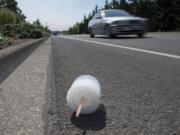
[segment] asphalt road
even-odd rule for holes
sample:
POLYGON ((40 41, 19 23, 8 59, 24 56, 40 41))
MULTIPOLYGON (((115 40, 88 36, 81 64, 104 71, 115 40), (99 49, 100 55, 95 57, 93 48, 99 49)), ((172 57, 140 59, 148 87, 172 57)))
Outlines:
POLYGON ((180 33, 150 33, 144 38, 138 38, 131 36, 123 36, 113 39, 105 37, 99 37, 92 39, 86 35, 66 36, 57 36, 52 37, 52 49, 51 64, 49 71, 51 75, 52 90, 47 98, 52 98, 49 102, 49 113, 51 126, 47 128, 48 132, 53 135, 107 135, 180 135, 180 51, 180 33), (100 81, 102 89, 102 102, 100 108, 94 113, 90 115, 80 116, 80 118, 75 118, 66 103, 66 94, 72 83, 75 78, 83 74, 90 74, 96 77, 100 81))

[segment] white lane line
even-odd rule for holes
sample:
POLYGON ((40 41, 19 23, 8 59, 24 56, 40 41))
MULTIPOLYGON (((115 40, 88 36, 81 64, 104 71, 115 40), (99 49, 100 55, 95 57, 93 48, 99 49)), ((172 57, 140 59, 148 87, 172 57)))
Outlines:
POLYGON ((151 54, 162 56, 175 59, 179 59, 180 61, 180 57, 179 55, 175 55, 166 53, 159 52, 147 50, 135 48, 123 46, 122 45, 112 44, 101 42, 93 41, 82 39, 73 38, 69 37, 62 36, 59 38, 62 38, 74 40, 86 42, 93 43, 101 45, 114 47, 130 50, 140 52, 151 54))

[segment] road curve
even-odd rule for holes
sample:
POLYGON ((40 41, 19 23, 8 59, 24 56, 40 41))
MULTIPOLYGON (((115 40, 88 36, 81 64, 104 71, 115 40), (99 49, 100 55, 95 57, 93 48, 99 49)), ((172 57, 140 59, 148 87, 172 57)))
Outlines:
POLYGON ((55 106, 53 106, 56 110, 57 115, 51 128, 51 134, 58 135, 76 134, 89 135, 153 135, 176 135, 180 134, 180 63, 180 59, 129 49, 121 47, 107 46, 101 45, 94 42, 99 42, 103 44, 119 45, 125 47, 161 53, 180 57, 180 33, 151 33, 146 36, 148 37, 142 39, 131 36, 122 36, 115 39, 111 39, 104 37, 100 37, 92 39, 86 35, 66 36, 56 36, 52 37, 52 61, 51 70, 53 77, 54 88, 53 89, 55 106), (98 111, 93 114, 86 116, 82 116, 78 119, 75 118, 66 103, 66 94, 72 83, 75 78, 83 74, 90 74, 98 78, 102 87, 102 103, 98 111))

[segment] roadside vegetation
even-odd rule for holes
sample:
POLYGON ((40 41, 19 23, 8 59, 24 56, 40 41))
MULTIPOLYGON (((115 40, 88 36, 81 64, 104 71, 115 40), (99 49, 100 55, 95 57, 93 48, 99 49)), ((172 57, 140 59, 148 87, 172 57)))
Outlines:
POLYGON ((78 22, 71 27, 70 27, 66 33, 73 34, 79 34, 88 33, 88 23, 92 16, 100 10, 107 9, 123 9, 129 12, 133 15, 142 17, 147 18, 149 19, 150 29, 150 31, 180 31, 180 0, 110 0, 106 0, 106 1, 103 7, 100 7, 96 6, 93 11, 88 14, 89 15, 84 15, 84 17, 81 22, 78 22))
POLYGON ((5 47, 10 45, 14 43, 12 42, 16 40, 30 39, 37 38, 41 38, 49 35, 50 33, 50 31, 48 27, 42 25, 39 19, 38 19, 32 23, 27 22, 26 19, 25 15, 23 14, 21 10, 18 6, 18 3, 14 0, 0 0, 0 49, 5 48, 5 47))

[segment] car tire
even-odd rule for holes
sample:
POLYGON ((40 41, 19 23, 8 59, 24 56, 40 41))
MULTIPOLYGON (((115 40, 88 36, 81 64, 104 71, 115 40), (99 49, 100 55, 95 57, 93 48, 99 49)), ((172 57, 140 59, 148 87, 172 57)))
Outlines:
POLYGON ((109 37, 111 36, 110 28, 111 27, 107 26, 105 28, 105 35, 109 37))
POLYGON ((93 38, 94 38, 94 34, 90 34, 90 37, 93 38))
POLYGON ((111 33, 110 28, 109 26, 106 26, 105 31, 105 35, 106 35, 110 38, 115 38, 116 36, 116 35, 111 33))
POLYGON ((109 37, 112 38, 116 38, 116 34, 110 34, 109 37))
POLYGON ((144 37, 144 33, 139 33, 136 35, 140 38, 144 37))
POLYGON ((89 32, 89 34, 90 38, 94 38, 95 35, 93 33, 90 27, 89 32))

